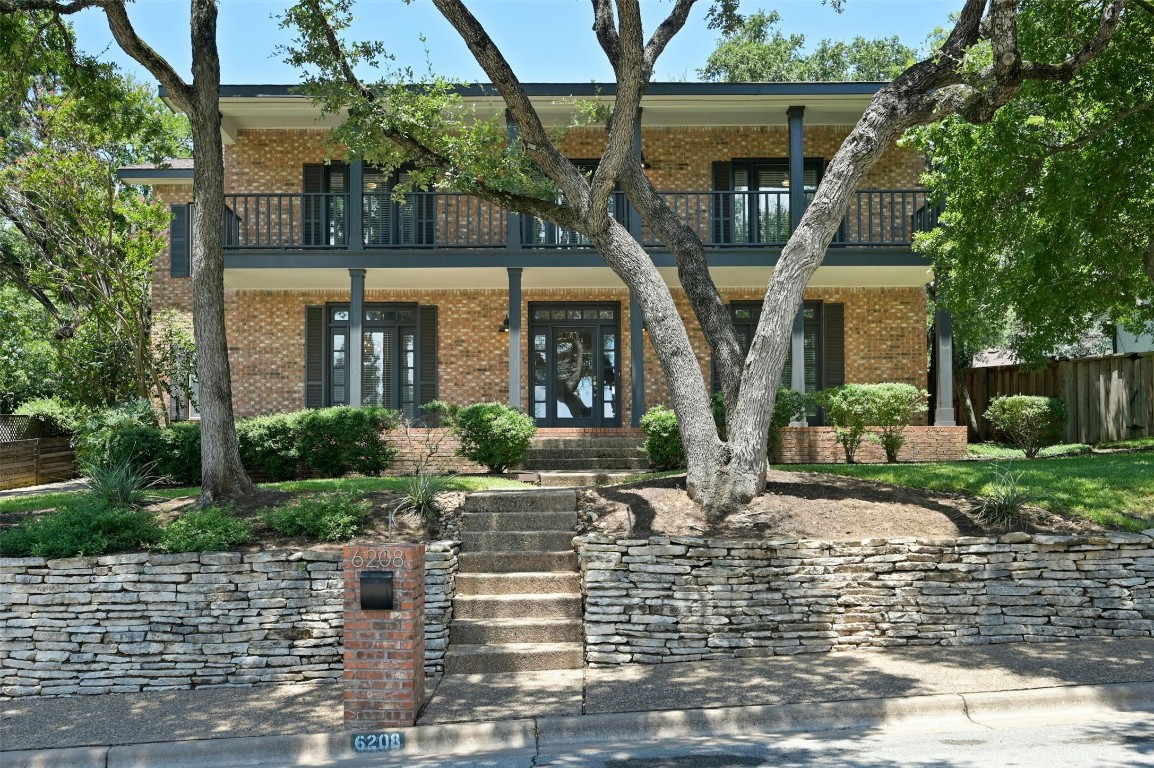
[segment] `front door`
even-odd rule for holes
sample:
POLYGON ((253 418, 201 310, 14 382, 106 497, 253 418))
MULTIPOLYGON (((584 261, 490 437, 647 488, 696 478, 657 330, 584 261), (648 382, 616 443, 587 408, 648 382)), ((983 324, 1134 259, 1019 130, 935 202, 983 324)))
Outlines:
POLYGON ((535 305, 530 309, 531 370, 533 414, 538 425, 548 427, 607 427, 620 425, 619 364, 619 330, 617 305, 535 305))

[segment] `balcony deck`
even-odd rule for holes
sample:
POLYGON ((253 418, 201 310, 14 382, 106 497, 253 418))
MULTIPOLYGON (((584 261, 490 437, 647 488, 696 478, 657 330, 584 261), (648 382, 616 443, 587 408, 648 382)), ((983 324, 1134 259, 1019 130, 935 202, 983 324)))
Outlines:
MULTIPOLYGON (((311 193, 257 193, 224 195, 228 211, 224 241, 226 251, 234 254, 267 252, 472 251, 592 251, 586 237, 538 219, 514 213, 473 196, 442 192, 414 192, 397 201, 387 194, 311 193), (350 236, 359 223, 361 237, 350 236)), ((662 193, 667 202, 700 237, 707 248, 714 251, 779 251, 790 235, 790 193, 786 190, 764 191, 687 191, 662 193)), ((918 189, 859 189, 830 247, 853 251, 874 249, 908 251, 915 232, 933 227, 939 213, 927 201, 927 191, 918 189)), ((636 235, 645 248, 657 251, 665 249, 619 192, 610 201, 612 215, 636 235)))

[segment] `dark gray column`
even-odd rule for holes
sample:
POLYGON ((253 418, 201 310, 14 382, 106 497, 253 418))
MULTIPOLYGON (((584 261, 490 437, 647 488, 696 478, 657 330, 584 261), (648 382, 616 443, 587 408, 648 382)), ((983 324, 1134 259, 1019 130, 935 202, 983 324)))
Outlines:
POLYGON ((364 191, 364 164, 362 158, 352 158, 348 166, 348 178, 349 208, 346 218, 348 225, 347 241, 349 249, 359 251, 364 249, 363 213, 364 207, 363 199, 364 191))
MULTIPOLYGON (((629 219, 629 230, 631 235, 640 243, 642 236, 642 223, 640 213, 632 204, 627 202, 627 208, 629 219)), ((635 124, 634 141, 634 150, 637 154, 639 159, 643 160, 642 141, 642 127, 641 123, 642 111, 639 107, 635 124)))
POLYGON ((350 325, 348 357, 349 373, 349 404, 354 407, 362 406, 363 352, 364 289, 366 269, 349 269, 350 281, 350 325))
MULTIPOLYGON (((795 316, 791 336, 791 350, 792 360, 790 388, 795 391, 805 393, 805 361, 804 338, 804 302, 795 316)), ((806 426, 807 422, 803 413, 801 420, 791 421, 791 426, 806 426)))
POLYGON ((508 268, 508 280, 509 354, 509 375, 508 406, 515 409, 521 409, 521 370, 522 328, 521 308, 522 298, 521 284, 523 268, 508 268))
MULTIPOLYGON (((507 248, 517 250, 522 248, 522 224, 521 214, 510 210, 507 214, 507 248)), ((518 140, 518 131, 509 111, 506 109, 505 116, 507 127, 507 139, 511 148, 518 140)))
POLYGON ((632 427, 639 427, 641 418, 645 409, 644 341, 644 321, 640 305, 631 291, 630 300, 630 325, 631 341, 630 345, 631 367, 631 398, 632 402, 630 423, 632 427))
POLYGON ((791 227, 791 232, 795 230, 800 222, 806 206, 804 183, 804 145, 803 122, 804 106, 792 106, 787 109, 789 132, 789 196, 791 227))
POLYGON ((935 321, 935 338, 937 358, 936 404, 934 419, 934 424, 938 426, 956 426, 953 393, 953 361, 952 316, 948 310, 937 309, 935 321))

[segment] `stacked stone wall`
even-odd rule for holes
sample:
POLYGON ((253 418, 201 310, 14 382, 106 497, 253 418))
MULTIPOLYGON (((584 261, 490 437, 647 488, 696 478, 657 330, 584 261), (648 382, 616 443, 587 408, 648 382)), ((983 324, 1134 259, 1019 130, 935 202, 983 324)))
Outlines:
POLYGON ((1154 631, 1154 530, 1141 534, 1113 533, 1090 536, 1029 535, 1018 533, 992 537, 874 539, 857 542, 797 540, 737 541, 674 537, 622 540, 592 535, 577 538, 585 600, 586 659, 590 664, 604 665, 812 653, 887 646, 992 644, 1106 636, 1150 637, 1154 631))
MULTIPOLYGON (((343 586, 339 552, 275 551, 255 553, 130 554, 45 561, 40 558, 0 559, 0 697, 100 694, 208 686, 340 680, 342 674, 343 586)), ((459 544, 442 540, 427 545, 425 576, 425 665, 427 674, 441 674, 452 613, 459 544)))

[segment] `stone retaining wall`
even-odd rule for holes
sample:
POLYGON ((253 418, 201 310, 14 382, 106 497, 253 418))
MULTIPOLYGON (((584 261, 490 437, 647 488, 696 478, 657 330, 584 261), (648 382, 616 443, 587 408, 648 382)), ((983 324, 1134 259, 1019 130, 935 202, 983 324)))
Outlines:
POLYGON ((586 660, 591 664, 604 665, 789 654, 881 646, 982 644, 1095 636, 1151 636, 1154 631, 1154 530, 1141 534, 1114 533, 1080 537, 1016 534, 995 537, 875 539, 858 542, 798 541, 735 541, 674 537, 622 540, 592 534, 577 538, 585 603, 586 660))
MULTIPOLYGON (((903 431, 906 441, 898 455, 901 462, 933 462, 966 459, 968 446, 967 427, 910 426, 903 431)), ((835 429, 831 427, 784 427, 782 431, 782 445, 780 455, 773 460, 778 463, 790 464, 803 463, 845 463, 844 448, 837 442, 835 429)), ((884 463, 886 459, 884 448, 867 437, 855 452, 855 462, 860 463, 884 463)))
MULTIPOLYGON (((274 551, 257 553, 130 554, 46 561, 40 558, 0 559, 0 698, 128 692, 213 685, 243 685, 341 679, 342 671, 343 586, 339 552, 274 551)), ((456 580, 458 542, 444 541, 428 543, 426 554, 426 673, 442 674, 456 580)))

